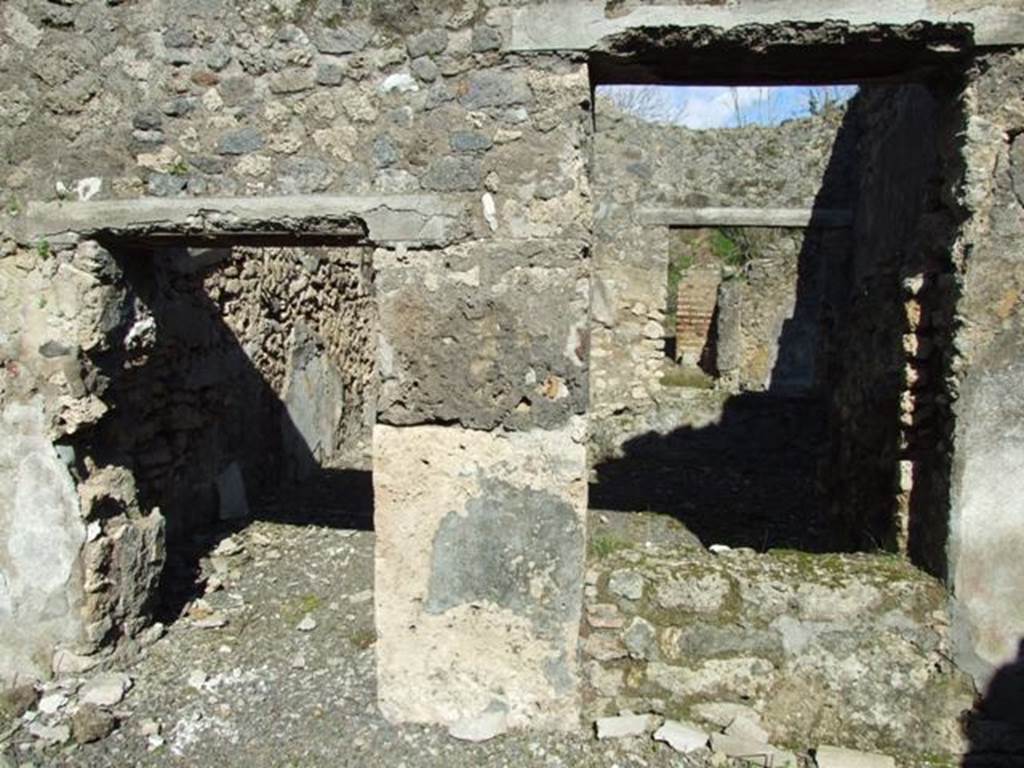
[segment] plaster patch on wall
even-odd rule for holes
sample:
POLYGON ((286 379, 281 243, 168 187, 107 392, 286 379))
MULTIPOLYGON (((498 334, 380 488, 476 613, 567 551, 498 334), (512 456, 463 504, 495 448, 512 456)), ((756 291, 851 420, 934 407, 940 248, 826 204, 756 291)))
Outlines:
POLYGON ((6 406, 0 418, 0 594, 0 682, 28 672, 42 677, 49 674, 49 657, 60 642, 76 640, 82 629, 77 607, 81 597, 76 573, 85 533, 73 480, 46 434, 42 402, 36 400, 26 404, 12 403, 6 406))
POLYGON ((544 635, 557 627, 568 609, 565 600, 582 578, 582 563, 577 559, 563 556, 583 548, 583 528, 570 502, 544 490, 516 486, 499 479, 482 477, 480 481, 481 494, 466 502, 465 515, 451 511, 443 518, 433 542, 431 571, 425 611, 440 614, 457 605, 489 602, 531 619, 539 634, 544 635))

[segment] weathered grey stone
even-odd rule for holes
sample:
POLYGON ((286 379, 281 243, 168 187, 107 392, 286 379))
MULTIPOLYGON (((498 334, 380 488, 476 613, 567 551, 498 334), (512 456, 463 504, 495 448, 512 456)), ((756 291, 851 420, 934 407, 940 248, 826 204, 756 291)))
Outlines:
POLYGON ((361 24, 347 24, 344 26, 335 28, 320 26, 312 37, 314 44, 321 53, 330 54, 344 54, 353 53, 361 50, 365 47, 373 31, 361 24))
POLYGON ((179 97, 167 101, 161 104, 161 111, 166 115, 170 117, 181 117, 190 113, 196 109, 199 100, 192 97, 179 97))
POLYGON ((684 754, 705 748, 708 744, 709 736, 706 732, 691 723, 671 720, 666 720, 662 726, 653 734, 653 738, 657 741, 665 742, 676 751, 684 754))
POLYGON ((673 610, 681 610, 701 613, 714 612, 720 609, 730 590, 729 580, 716 572, 681 580, 670 580, 657 584, 655 588, 655 599, 662 608, 673 610))
POLYGON ((648 659, 657 658, 658 648, 655 629, 649 622, 640 617, 635 617, 624 631, 624 643, 631 657, 635 659, 648 659))
POLYGON ((223 134, 217 139, 216 150, 221 155, 242 155, 257 151, 265 145, 265 139, 262 133, 254 127, 247 127, 223 134))
POLYGON ((345 71, 343 67, 335 62, 326 61, 328 62, 320 62, 317 67, 315 81, 318 84, 328 86, 337 86, 341 84, 343 80, 345 71))
POLYGON ((207 67, 214 72, 219 72, 226 68, 233 58, 229 48, 221 43, 217 42, 204 49, 204 59, 207 67))
POLYGON ((525 79, 520 73, 495 70, 486 70, 470 73, 468 80, 468 86, 464 95, 459 98, 460 103, 468 109, 481 109, 491 107, 505 107, 530 103, 534 97, 525 79))
POLYGON ((481 175, 479 162, 471 158, 446 156, 439 158, 430 164, 422 179, 423 188, 439 191, 472 191, 480 188, 481 182, 481 175))
POLYGON ((507 732, 508 728, 508 715, 506 706, 502 703, 496 702, 478 716, 461 720, 453 724, 449 729, 449 735, 459 740, 473 742, 481 742, 489 740, 507 732))
POLYGON ((139 130, 145 131, 158 130, 162 127, 162 115, 156 109, 150 108, 139 111, 133 116, 132 123, 133 127, 139 130))
POLYGON ((862 752, 833 746, 821 745, 815 751, 815 761, 818 768, 896 768, 896 763, 894 758, 881 754, 862 752))
POLYGON ((676 666, 654 661, 647 665, 647 678, 673 695, 686 698, 720 696, 726 693, 750 699, 763 694, 774 685, 777 676, 774 666, 770 661, 756 657, 744 656, 724 659, 708 659, 692 666, 676 666))
POLYGON ((676 647, 681 658, 716 655, 726 656, 731 654, 761 656, 773 658, 779 658, 783 651, 782 639, 778 633, 770 630, 733 625, 717 626, 713 624, 695 622, 682 628, 678 636, 676 647))
POLYGON ((631 600, 639 600, 643 596, 645 581, 642 575, 635 570, 620 569, 612 572, 608 582, 608 588, 611 593, 631 600))
POLYGON ((595 724, 597 739, 621 738, 645 735, 656 725, 657 721, 652 715, 646 714, 635 715, 631 714, 622 714, 622 715, 596 719, 595 724))
POLYGON ((400 159, 400 153, 392 138, 387 134, 382 134, 375 138, 373 145, 373 156, 375 165, 379 168, 384 168, 396 164, 400 159))
POLYGON ((109 735, 115 729, 116 721, 112 714, 101 709, 97 705, 85 703, 81 705, 71 718, 71 734, 77 744, 84 744, 98 741, 109 735))
POLYGON ((474 152, 487 150, 493 146, 493 142, 490 137, 473 131, 456 131, 451 136, 449 142, 452 149, 458 152, 474 152))
POLYGON ((488 26, 478 25, 473 28, 471 43, 473 51, 481 52, 500 49, 502 41, 500 30, 488 26))
POLYGON ((413 75, 417 78, 425 82, 433 82, 439 77, 440 72, 437 66, 431 58, 426 56, 414 59, 411 63, 410 67, 413 75))
POLYGON ((42 403, 36 400, 25 404, 9 403, 0 412, 0 681, 27 675, 43 678, 49 675, 48 661, 58 643, 79 641, 85 628, 78 607, 82 598, 82 583, 74 577, 86 531, 80 519, 79 503, 72 478, 47 437, 42 403))
POLYGON ((712 733, 710 739, 711 747, 715 752, 719 752, 730 757, 742 759, 754 765, 769 768, 773 765, 774 748, 766 743, 724 734, 712 733))
POLYGON ((159 130, 149 130, 147 131, 137 130, 132 131, 132 139, 139 144, 149 145, 162 144, 164 141, 164 133, 159 130))
POLYGON ((167 173, 152 173, 147 180, 147 192, 152 195, 160 197, 172 197, 183 193, 187 187, 188 179, 187 175, 167 173))
POLYGON ((70 728, 67 724, 47 725, 39 721, 33 721, 27 726, 28 733, 41 741, 45 744, 62 744, 70 738, 70 728))
POLYGON ((443 53, 448 45, 448 34, 446 30, 441 28, 424 31, 408 38, 406 42, 409 57, 414 59, 422 56, 443 53))
POLYGON ((420 189, 419 179, 413 174, 405 170, 393 168, 383 168, 378 171, 373 182, 375 191, 383 193, 404 193, 415 192, 420 189))
POLYGON ((455 94, 445 81, 440 80, 433 83, 428 90, 425 105, 426 109, 435 109, 441 105, 455 100, 455 94))
POLYGON ((341 373, 331 360, 324 339, 298 322, 292 330, 288 343, 289 349, 282 398, 285 407, 281 423, 282 440, 288 466, 288 476, 293 480, 305 480, 319 466, 324 467, 333 465, 341 438, 341 425, 344 412, 344 383, 341 373))
POLYGON ((226 106, 238 106, 252 97, 255 89, 253 79, 246 75, 224 77, 218 85, 217 90, 226 106))
POLYGON ((767 731, 761 727, 759 720, 741 715, 735 718, 725 729, 724 733, 727 735, 753 742, 767 743, 770 737, 767 731))
POLYGON ((307 194, 322 191, 330 186, 333 176, 330 166, 319 158, 300 156, 298 157, 288 157, 280 163, 280 188, 286 194, 307 194))
POLYGON ((155 508, 147 515, 131 519, 122 518, 119 530, 111 530, 114 541, 112 560, 116 565, 117 581, 108 588, 109 597, 116 598, 115 617, 120 620, 128 633, 133 634, 146 624, 145 616, 156 593, 165 560, 165 521, 159 510, 155 508))
POLYGON ((163 41, 165 46, 169 48, 188 48, 195 45, 195 38, 190 30, 179 28, 173 28, 166 30, 163 34, 163 41))
POLYGON ((315 83, 314 74, 307 68, 292 67, 276 74, 270 78, 269 87, 271 93, 280 94, 290 94, 297 93, 311 89, 315 83))
POLYGON ((80 701, 84 704, 106 707, 114 706, 120 703, 131 686, 132 682, 128 675, 121 673, 101 673, 85 683, 80 690, 79 695, 80 701))
POLYGON ((478 715, 497 703, 508 708, 508 727, 575 729, 578 717, 576 651, 579 624, 586 484, 584 451, 575 424, 561 429, 500 434, 433 426, 397 428, 379 425, 374 430, 374 475, 377 537, 376 566, 379 696, 381 711, 391 720, 452 724, 478 715), (543 540, 549 554, 538 558, 534 549, 543 540), (534 530, 546 532, 546 540, 533 537, 534 530), (433 542, 429 548, 413 545, 424 541, 433 542))

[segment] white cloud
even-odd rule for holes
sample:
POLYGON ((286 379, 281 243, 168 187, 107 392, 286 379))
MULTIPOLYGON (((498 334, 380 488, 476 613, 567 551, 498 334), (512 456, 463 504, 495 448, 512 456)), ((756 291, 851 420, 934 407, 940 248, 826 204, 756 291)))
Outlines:
MULTIPOLYGON (((600 86, 598 92, 613 99, 624 109, 653 122, 670 122, 696 129, 708 129, 750 124, 772 125, 790 118, 809 114, 810 88, 798 86, 769 87, 757 86, 730 87, 714 86, 600 86)), ((857 91, 854 86, 832 87, 832 97, 844 102, 857 91)))

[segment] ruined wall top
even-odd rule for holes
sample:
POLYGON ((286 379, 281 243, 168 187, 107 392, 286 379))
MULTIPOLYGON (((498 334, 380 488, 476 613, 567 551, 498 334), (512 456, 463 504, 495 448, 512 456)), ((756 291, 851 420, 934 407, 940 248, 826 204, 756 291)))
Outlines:
POLYGON ((618 109, 609 99, 599 97, 597 103, 595 180, 599 201, 624 205, 696 208, 711 207, 788 208, 848 208, 852 198, 856 166, 856 115, 845 106, 833 106, 817 115, 787 121, 777 126, 749 125, 739 128, 697 130, 678 125, 651 123, 618 109))

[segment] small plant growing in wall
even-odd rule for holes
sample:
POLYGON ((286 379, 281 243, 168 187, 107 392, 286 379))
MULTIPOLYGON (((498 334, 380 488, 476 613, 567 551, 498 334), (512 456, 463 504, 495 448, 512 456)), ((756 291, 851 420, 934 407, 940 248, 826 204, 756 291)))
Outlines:
POLYGON ((36 252, 40 259, 48 259, 52 254, 51 246, 47 240, 43 239, 36 244, 36 252))
POLYGON ((714 230, 711 245, 712 251, 722 264, 735 268, 741 268, 755 258, 762 249, 764 239, 771 236, 771 232, 763 228, 739 227, 722 227, 714 230))

